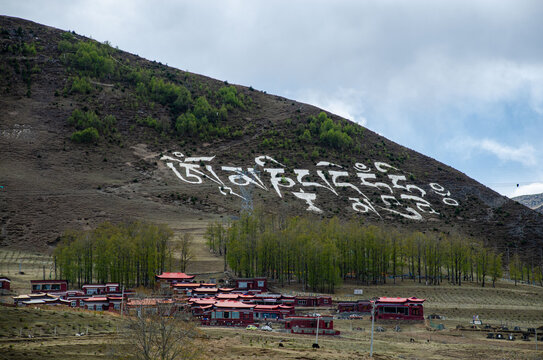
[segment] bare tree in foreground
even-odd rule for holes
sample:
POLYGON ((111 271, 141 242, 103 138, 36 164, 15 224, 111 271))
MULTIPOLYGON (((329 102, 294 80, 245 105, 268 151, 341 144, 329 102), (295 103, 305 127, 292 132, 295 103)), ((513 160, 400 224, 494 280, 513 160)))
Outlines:
POLYGON ((126 334, 128 342, 131 345, 134 358, 145 360, 164 360, 187 359, 198 359, 197 350, 195 346, 194 341, 198 333, 195 323, 190 320, 190 314, 183 312, 176 312, 175 304, 169 300, 157 298, 142 298, 130 315, 128 330, 126 334))

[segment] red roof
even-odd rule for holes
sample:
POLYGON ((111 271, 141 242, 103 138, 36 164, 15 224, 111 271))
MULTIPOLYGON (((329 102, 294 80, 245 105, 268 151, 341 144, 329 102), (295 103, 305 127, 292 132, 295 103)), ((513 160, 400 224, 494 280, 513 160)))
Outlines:
POLYGON ((246 304, 238 301, 219 301, 215 303, 216 308, 217 307, 224 308, 247 308, 247 309, 255 307, 255 305, 246 304))
POLYGON ((400 303, 413 302, 417 302, 421 303, 425 301, 425 299, 421 299, 413 297, 408 298, 404 298, 396 297, 397 298, 389 297, 382 297, 378 298, 377 303, 400 303))
POLYGON ((227 294, 221 293, 216 296, 217 299, 237 299, 239 296, 239 294, 227 294))
POLYGON ((84 299, 83 300, 83 301, 88 302, 93 301, 97 302, 101 302, 108 301, 108 298, 106 297, 92 297, 84 299))
POLYGON ((204 299, 192 298, 188 300, 190 302, 197 305, 212 305, 216 303, 216 300, 214 299, 209 299, 211 298, 204 299))
POLYGON ((279 306, 277 305, 256 305, 255 310, 278 310, 279 308, 279 306))
POLYGON ((254 299, 255 297, 254 295, 250 295, 240 294, 239 297, 243 299, 254 299))
POLYGON ((200 292, 207 293, 214 292, 214 293, 218 292, 218 289, 216 288, 204 288, 200 287, 200 288, 193 289, 193 292, 200 292))
POLYGON ((175 286, 173 287, 180 288, 196 288, 200 287, 200 284, 198 283, 178 283, 173 285, 175 286))
POLYGON ((182 279, 180 280, 187 279, 192 279, 195 277, 192 275, 188 275, 184 273, 180 272, 174 273, 166 272, 159 275, 158 275, 155 277, 162 279, 173 280, 182 279))
POLYGON ((225 292, 230 292, 236 289, 234 288, 219 288, 220 291, 225 292))

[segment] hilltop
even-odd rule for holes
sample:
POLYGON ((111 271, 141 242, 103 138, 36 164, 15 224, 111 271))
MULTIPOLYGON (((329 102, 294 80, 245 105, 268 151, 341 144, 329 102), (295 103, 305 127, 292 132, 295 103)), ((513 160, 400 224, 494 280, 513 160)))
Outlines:
POLYGON ((534 194, 532 195, 525 195, 512 198, 514 200, 530 208, 531 209, 540 213, 543 213, 543 194, 534 194))
POLYGON ((430 232, 453 232, 482 239, 502 250, 507 247, 528 254, 543 244, 543 216, 497 193, 447 165, 395 143, 359 125, 313 106, 243 86, 172 68, 155 61, 150 61, 79 35, 16 18, 0 16, 0 145, 2 152, 0 183, 0 246, 43 249, 54 245, 65 229, 90 228, 106 220, 142 219, 167 223, 175 230, 185 229, 202 220, 228 219, 239 214, 241 208, 251 206, 281 214, 358 219, 365 224, 387 224, 403 229, 430 232))

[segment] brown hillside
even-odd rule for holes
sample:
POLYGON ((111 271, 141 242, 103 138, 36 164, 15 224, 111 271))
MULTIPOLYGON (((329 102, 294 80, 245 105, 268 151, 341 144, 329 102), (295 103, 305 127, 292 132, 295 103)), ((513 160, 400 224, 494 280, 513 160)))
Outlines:
POLYGON ((428 232, 455 232, 484 239, 502 249, 508 246, 539 257, 539 249, 543 243, 543 216, 498 194, 452 168, 388 140, 371 131, 332 114, 321 115, 318 108, 274 95, 168 67, 67 32, 20 19, 0 16, 0 186, 0 246, 41 249, 54 244, 59 235, 68 228, 87 228, 105 220, 144 219, 168 223, 175 229, 185 228, 192 220, 229 218, 240 213, 249 187, 253 206, 285 214, 312 214, 325 217, 355 218, 367 223, 385 223, 428 232), (90 126, 69 120, 75 109, 96 114, 94 125, 99 137, 79 144, 71 135, 90 126), (255 168, 256 174, 239 175, 232 168, 255 168), (254 182, 253 187, 239 186, 234 182, 254 182), (105 124, 109 116, 114 116, 115 121, 105 124), (180 101, 187 92, 191 100, 180 101), (168 163, 180 174, 178 178, 168 163))

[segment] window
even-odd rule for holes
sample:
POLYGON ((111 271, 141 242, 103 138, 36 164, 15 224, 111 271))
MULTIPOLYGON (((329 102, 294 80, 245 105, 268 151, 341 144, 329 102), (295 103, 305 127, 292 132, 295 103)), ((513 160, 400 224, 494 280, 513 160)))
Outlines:
POLYGON ((60 284, 52 284, 52 290, 60 290, 60 284))
POLYGON ((114 303, 114 309, 119 310, 120 310, 120 303, 116 303, 115 305, 114 303))
POLYGON ((72 300, 71 303, 71 307, 76 307, 77 305, 77 300, 72 300))
POLYGON ((98 311, 102 311, 102 304, 97 304, 96 307, 97 312, 98 311))
POLYGON ((51 284, 43 284, 42 289, 45 290, 50 290, 51 288, 51 284))
POLYGON ((307 301, 305 300, 298 300, 298 304, 301 305, 306 305, 307 303, 307 301))
POLYGON ((262 288, 266 285, 264 285, 265 281, 260 280, 259 282, 258 280, 258 287, 262 288))
POLYGON ((32 289, 35 290, 41 290, 41 285, 39 284, 34 284, 33 286, 32 284, 32 289))
POLYGON ((223 318, 227 319, 230 318, 230 312, 224 312, 223 314, 223 318))
POLYGON ((88 310, 94 310, 94 304, 88 304, 87 307, 88 310))
POLYGON ((240 316, 239 312, 232 312, 231 314, 231 318, 234 319, 239 319, 240 317, 240 316))
POLYGON ((239 286, 237 287, 242 288, 246 288, 248 287, 248 283, 246 282, 239 282, 239 286))
POLYGON ((87 288, 87 295, 92 295, 97 294, 97 289, 93 288, 87 288))
POLYGON ((109 287, 109 291, 112 292, 116 291, 116 287, 109 287))

